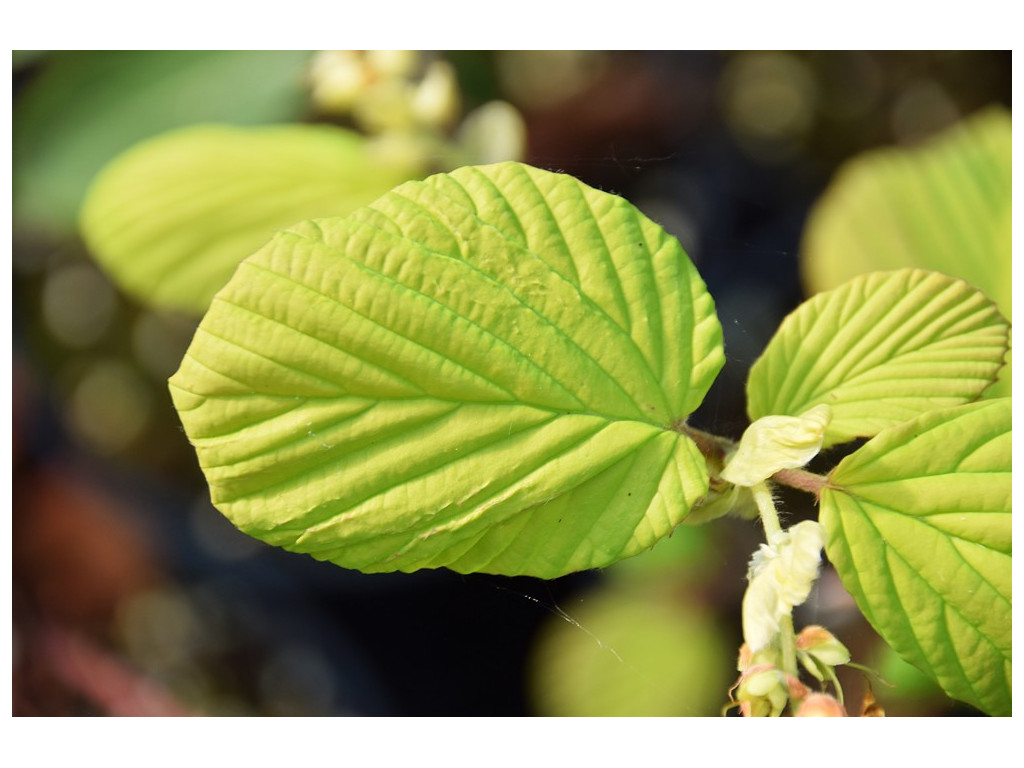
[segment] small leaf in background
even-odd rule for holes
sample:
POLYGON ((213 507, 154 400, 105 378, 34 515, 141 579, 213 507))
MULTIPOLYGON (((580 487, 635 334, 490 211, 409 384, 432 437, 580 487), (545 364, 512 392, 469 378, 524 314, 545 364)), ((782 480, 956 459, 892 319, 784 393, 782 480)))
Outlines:
POLYGON ((225 122, 243 125, 299 120, 308 104, 303 82, 311 53, 307 51, 62 51, 42 55, 39 73, 16 94, 13 110, 14 221, 69 233, 73 232, 79 208, 89 182, 108 161, 137 142, 168 130, 199 122, 225 122))
POLYGON ((827 531, 827 552, 842 581, 874 628, 899 654, 937 680, 947 694, 997 716, 1011 713, 1011 400, 1003 398, 930 412, 902 425, 885 430, 835 467, 821 496, 821 521, 827 531))
POLYGON ((659 580, 651 573, 646 581, 611 582, 564 605, 571 622, 559 616, 551 618, 538 636, 530 667, 532 700, 540 716, 587 716, 717 716, 727 699, 725 692, 735 674, 735 650, 708 610, 683 598, 677 576, 659 580))
POLYGON ((365 572, 435 568, 552 577, 636 555, 669 533, 708 490, 705 459, 692 441, 674 428, 698 406, 723 363, 721 329, 705 286, 678 242, 621 198, 591 189, 571 177, 512 163, 466 168, 404 185, 348 218, 305 223, 280 234, 242 265, 211 306, 170 389, 211 487, 213 501, 240 529, 271 543, 365 572))
POLYGON ((964 281, 914 268, 860 276, 840 287, 806 301, 785 319, 763 353, 752 367, 747 381, 748 412, 752 420, 775 414, 795 415, 822 403, 832 408, 832 419, 825 434, 825 446, 871 435, 931 409, 956 405, 974 400, 990 385, 999 371, 1007 349, 1009 328, 991 301, 964 281))
MULTIPOLYGON (((802 247, 802 267, 805 284, 811 294, 833 288, 861 273, 905 267, 925 268, 965 279, 996 302, 1004 316, 1011 319, 1011 187, 1012 132, 1010 112, 993 106, 976 114, 918 148, 887 148, 866 153, 846 163, 810 214, 802 247)), ((1009 364, 987 396, 994 397, 1010 395, 1009 364)))
POLYGON ((344 215, 421 172, 417 167, 391 165, 373 153, 364 137, 344 129, 323 125, 285 125, 256 127, 195 126, 168 133, 135 146, 105 168, 90 189, 82 210, 81 231, 95 258, 122 287, 143 301, 162 307, 203 313, 214 293, 226 283, 240 261, 267 242, 275 231, 308 218, 344 215))

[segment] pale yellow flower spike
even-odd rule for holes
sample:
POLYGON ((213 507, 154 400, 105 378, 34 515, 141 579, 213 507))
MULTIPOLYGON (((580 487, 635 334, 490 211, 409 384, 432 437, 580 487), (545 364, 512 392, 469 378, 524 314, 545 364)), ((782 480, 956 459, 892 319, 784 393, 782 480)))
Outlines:
POLYGON ((792 610, 806 600, 818 575, 821 551, 825 542, 824 529, 816 521, 804 521, 771 536, 771 543, 762 545, 752 558, 748 575, 749 583, 742 604, 743 634, 751 652, 756 653, 772 644, 780 631, 782 618, 791 614, 792 610))

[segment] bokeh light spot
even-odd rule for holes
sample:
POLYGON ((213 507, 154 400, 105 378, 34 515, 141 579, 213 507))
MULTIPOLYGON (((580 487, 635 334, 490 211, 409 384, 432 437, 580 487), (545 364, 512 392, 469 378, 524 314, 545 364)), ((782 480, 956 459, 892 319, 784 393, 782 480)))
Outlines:
POLYGON ((146 425, 152 407, 150 391, 142 377, 127 363, 117 360, 105 360, 93 364, 80 379, 72 392, 68 406, 68 415, 72 431, 84 444, 101 453, 114 454, 128 447, 142 432, 146 425))
POLYGON ((893 135, 900 143, 913 144, 952 125, 961 117, 955 104, 946 91, 934 80, 919 80, 906 87, 900 94, 892 108, 891 121, 893 135))
POLYGON ((789 158, 795 153, 814 121, 817 98, 815 81, 807 66, 795 56, 780 52, 762 52, 737 55, 723 74, 720 89, 724 117, 733 133, 747 152, 759 160, 776 162, 789 158))
POLYGON ((86 264, 75 264, 54 270, 48 276, 42 290, 42 312, 50 332, 61 342, 71 347, 82 348, 89 346, 100 339, 109 326, 117 307, 116 292, 108 280, 93 266, 86 264))

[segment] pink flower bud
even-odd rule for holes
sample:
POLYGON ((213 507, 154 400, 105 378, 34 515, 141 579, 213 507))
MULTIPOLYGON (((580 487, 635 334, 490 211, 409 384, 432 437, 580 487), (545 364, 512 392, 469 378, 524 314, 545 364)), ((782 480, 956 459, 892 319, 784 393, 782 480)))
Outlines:
POLYGON ((850 655, 846 647, 841 643, 826 629, 817 625, 811 625, 803 629, 797 638, 796 643, 798 651, 808 652, 824 664, 831 666, 849 663, 850 655))
POLYGON ((844 707, 838 700, 828 694, 820 693, 810 693, 804 699, 796 713, 795 717, 844 717, 848 716, 844 707))

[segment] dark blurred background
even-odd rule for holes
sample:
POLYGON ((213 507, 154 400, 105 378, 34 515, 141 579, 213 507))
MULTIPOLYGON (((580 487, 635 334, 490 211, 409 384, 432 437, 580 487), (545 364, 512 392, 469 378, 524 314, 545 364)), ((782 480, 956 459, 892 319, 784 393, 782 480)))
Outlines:
MULTIPOLYGON (((15 715, 388 715, 717 714, 732 681, 746 562, 761 537, 757 524, 731 520, 678 531, 668 544, 620 566, 552 581, 434 572, 366 576, 266 546, 237 532, 210 504, 204 481, 165 388, 190 339, 198 318, 152 309, 124 295, 100 272, 76 233, 75 218, 86 184, 104 163, 139 139, 191 122, 257 123, 329 120, 310 99, 306 73, 312 52, 245 52, 245 60, 199 52, 29 52, 14 53, 13 433, 13 709, 15 715), (644 634, 644 618, 665 614, 656 638, 644 634), (587 685, 616 693, 606 702, 587 685), (712 664, 722 675, 697 674, 712 664)), ((679 238, 708 284, 724 328, 727 366, 691 423, 737 439, 745 426, 744 377, 781 319, 804 298, 798 271, 801 232, 809 209, 843 161, 878 145, 915 144, 989 104, 1011 105, 1010 52, 460 52, 437 53, 454 66, 465 108, 499 98, 517 107, 526 123, 526 161, 622 195, 679 238)), ((861 660, 908 680, 900 693, 874 690, 891 714, 967 714, 889 658, 829 570, 802 619, 827 623, 861 660)), ((785 496, 792 521, 814 513, 802 498, 785 496)), ((849 675, 848 696, 864 691, 863 676, 849 675)))

